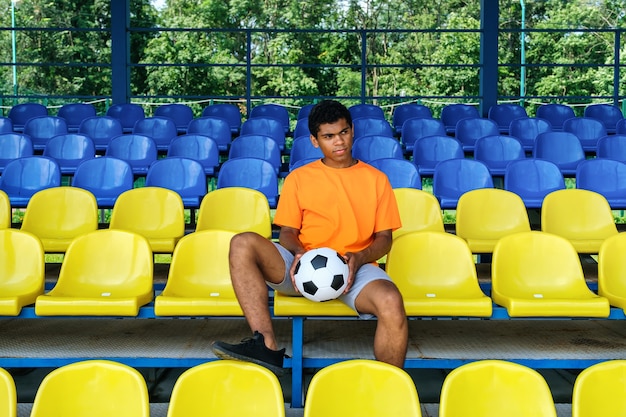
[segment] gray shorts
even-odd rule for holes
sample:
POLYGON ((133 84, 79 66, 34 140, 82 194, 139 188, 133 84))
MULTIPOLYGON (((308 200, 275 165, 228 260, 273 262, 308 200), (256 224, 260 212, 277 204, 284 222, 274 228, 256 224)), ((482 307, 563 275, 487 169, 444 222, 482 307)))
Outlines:
MULTIPOLYGON (((338 298, 349 307, 359 314, 360 318, 367 319, 374 317, 370 314, 362 314, 358 312, 355 306, 355 301, 360 292, 367 284, 376 280, 386 280, 391 281, 389 275, 381 268, 373 264, 364 264, 357 272, 352 286, 348 292, 338 298)), ((294 287, 289 274, 290 269, 294 259, 294 255, 278 243, 274 242, 282 257, 285 263, 285 276, 282 282, 278 284, 267 282, 267 285, 273 289, 290 296, 301 296, 294 287)))

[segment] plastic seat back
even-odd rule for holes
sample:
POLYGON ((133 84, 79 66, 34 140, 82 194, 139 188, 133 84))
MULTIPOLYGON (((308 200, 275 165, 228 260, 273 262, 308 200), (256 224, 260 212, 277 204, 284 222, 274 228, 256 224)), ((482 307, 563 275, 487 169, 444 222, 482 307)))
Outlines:
POLYGON ((376 118, 385 119, 384 111, 381 107, 377 105, 364 103, 359 103, 361 104, 356 104, 349 107, 349 111, 353 120, 360 117, 369 117, 376 118))
POLYGON ((626 119, 621 119, 623 120, 619 120, 616 125, 616 134, 626 134, 626 119))
POLYGON ((309 104, 303 105, 298 111, 297 115, 297 119, 308 118, 309 115, 311 111, 315 104, 309 104))
POLYGON ((250 188, 240 187, 229 187, 215 190, 208 193, 203 199, 200 206, 196 227, 196 231, 217 229, 231 231, 236 233, 248 231, 255 232, 269 239, 272 233, 271 227, 270 208, 266 196, 261 192, 250 188))
POLYGON ((402 294, 407 316, 465 316, 490 317, 492 312, 492 303, 490 298, 485 295, 479 287, 476 269, 473 256, 466 242, 453 234, 429 231, 423 231, 404 234, 395 239, 386 260, 386 270, 402 294))
POLYGON ((29 119, 24 126, 24 133, 28 135, 32 142, 34 150, 43 150, 48 140, 54 136, 69 133, 65 119, 55 116, 40 116, 29 119))
POLYGON ((217 188, 236 187, 245 187, 254 189, 263 193, 266 197, 271 208, 275 208, 277 204, 278 194, 278 180, 275 169, 268 161, 262 159, 243 157, 228 160, 223 163, 218 174, 217 184, 217 188))
POLYGON ((141 105, 134 103, 118 103, 120 104, 115 104, 109 107, 106 112, 106 116, 112 117, 119 120, 124 133, 131 133, 137 121, 145 118, 145 111, 141 105))
POLYGON ((596 151, 598 139, 607 135, 607 131, 603 123, 595 119, 584 117, 582 118, 574 118, 566 120, 563 124, 563 131, 575 134, 579 139, 584 150, 594 152, 596 151))
POLYGON ((207 136, 198 134, 185 134, 174 138, 171 142, 167 152, 167 157, 182 157, 192 159, 198 161, 203 167, 205 174, 211 176, 215 174, 219 164, 219 151, 217 143, 211 138, 207 136))
POLYGON ((292 143, 290 154, 289 161, 290 170, 292 170, 295 163, 301 160, 312 159, 314 158, 317 159, 323 158, 323 154, 319 147, 315 147, 311 141, 310 136, 308 135, 306 136, 299 136, 295 137, 292 143))
POLYGON ((390 124, 386 120, 378 118, 364 117, 359 117, 361 118, 353 119, 354 141, 363 136, 370 135, 376 135, 393 137, 393 130, 390 124))
POLYGON ((392 124, 395 136, 400 136, 402 132, 402 128, 405 121, 412 118, 433 118, 432 111, 425 105, 414 103, 405 103, 394 108, 392 116, 392 124))
POLYGON ((0 230, 3 229, 11 228, 12 222, 12 212, 10 200, 7 194, 0 190, 0 230))
POLYGON ((165 151, 171 142, 178 134, 177 127, 173 119, 165 117, 149 117, 137 120, 132 130, 132 133, 145 135, 151 137, 154 141, 158 150, 165 151))
POLYGON ((610 310, 608 300, 593 293, 587 286, 578 253, 571 243, 565 238, 549 233, 538 231, 531 231, 512 234, 502 237, 495 246, 492 261, 492 289, 491 296, 494 302, 506 308, 510 317, 608 317, 610 310))
POLYGON ((442 161, 436 165, 433 177, 433 193, 439 201, 441 208, 446 209, 452 209, 456 208, 459 197, 466 192, 474 189, 483 188, 492 188, 494 187, 491 175, 486 165, 479 161, 461 158, 442 161))
POLYGON ((440 118, 444 125, 447 133, 454 133, 458 122, 462 119, 467 118, 480 118, 480 114, 477 108, 467 104, 460 103, 456 104, 449 104, 443 107, 440 118))
POLYGON ((93 117, 97 115, 94 105, 89 103, 66 103, 59 108, 57 116, 65 119, 68 128, 68 132, 73 133, 77 132, 80 125, 83 120, 89 117, 93 117))
POLYGON ((121 122, 115 118, 107 116, 95 116, 84 119, 81 123, 78 129, 78 133, 84 134, 88 136, 92 139, 97 150, 106 150, 109 142, 112 138, 124 133, 121 122))
POLYGON ((536 117, 547 120, 552 125, 552 130, 559 131, 563 129, 563 123, 568 119, 576 117, 573 108, 565 104, 553 103, 552 103, 539 106, 536 111, 536 117))
POLYGON ((217 103, 205 107, 202 112, 202 117, 211 116, 218 117, 226 120, 230 128, 232 135, 237 135, 239 134, 242 121, 242 115, 240 109, 236 104, 226 103, 217 103))
POLYGON ((623 278, 626 273, 626 258, 624 255, 626 248, 626 234, 621 233, 606 239, 600 247, 598 255, 598 294, 608 299, 611 305, 622 309, 626 309, 626 282, 623 278))
POLYGON ((563 175, 557 165, 549 161, 531 158, 511 162, 506 166, 504 177, 504 189, 513 192, 521 197, 524 203, 527 208, 540 208, 546 195, 556 190, 565 189, 565 184, 563 175))
POLYGON ((241 127, 240 136, 249 135, 262 135, 271 137, 277 144, 280 150, 283 150, 285 146, 285 133, 283 124, 277 119, 270 117, 264 117, 258 116, 244 121, 241 127))
POLYGON ((626 360, 608 360, 585 368, 576 378, 573 389, 572 398, 572 417, 617 416, 626 414, 626 399, 623 394, 626 389, 626 360))
POLYGON ((522 118, 511 121, 509 128, 509 135, 520 140, 525 151, 532 151, 537 136, 541 133, 552 131, 552 128, 550 122, 544 119, 528 117, 529 118, 522 118))
POLYGON ((10 162, 6 165, 0 180, 0 190, 4 191, 9 197, 11 202, 12 207, 26 207, 32 195, 39 191, 47 188, 56 187, 61 185, 61 173, 58 165, 55 160, 44 156, 30 156, 19 158, 10 162))
POLYGON ((1 403, 0 414, 4 417, 17 417, 17 393, 14 379, 9 372, 2 368, 0 368, 0 405, 1 403))
POLYGON ((21 230, 29 232, 41 239, 45 252, 65 252, 73 239, 81 235, 98 229, 98 209, 96 200, 93 194, 86 190, 75 187, 54 187, 37 192, 30 198, 21 226, 21 230))
POLYGON ((13 123, 11 119, 7 117, 4 117, 0 116, 0 134, 5 133, 14 133, 13 123))
POLYGON ((149 136, 141 134, 136 134, 124 134, 113 137, 110 141, 105 152, 106 156, 117 158, 126 161, 130 166, 134 175, 139 176, 145 176, 151 164, 157 160, 158 151, 157 146, 153 139, 149 136))
POLYGON ((223 152, 227 151, 230 145, 232 136, 231 132, 231 128, 228 121, 224 118, 213 116, 205 116, 193 119, 188 125, 187 132, 189 134, 193 133, 208 136, 216 141, 219 150, 223 152))
POLYGON ((200 163, 192 159, 180 157, 170 157, 157 160, 151 165, 146 178, 146 186, 160 187, 172 190, 179 194, 182 199, 184 206, 188 208, 198 208, 202 199, 207 192, 207 178, 204 169, 200 163))
POLYGON ((313 377, 306 396, 304 408, 304 417, 323 416, 327 417, 364 416, 376 417, 389 416, 421 417, 421 410, 418 394, 412 379, 404 370, 382 362, 362 359, 355 359, 332 364, 318 371, 313 377), (349 385, 350 390, 344 389, 349 385))
POLYGON ((520 141, 513 137, 505 135, 495 135, 493 136, 487 136, 479 138, 475 143, 474 152, 474 158, 486 164, 493 176, 503 176, 507 165, 513 161, 526 158, 525 152, 520 141))
POLYGON ((59 417, 63 416, 86 417, 102 417, 114 415, 120 417, 149 417, 150 409, 148 391, 144 377, 138 371, 131 367, 120 363, 103 360, 88 360, 63 366, 52 371, 42 381, 37 391, 33 404, 31 417, 59 417), (68 397, 67 392, 73 393, 68 397))
MULTIPOLYGON (((278 175, 282 165, 281 152, 279 144, 270 136, 263 134, 246 133, 241 135, 233 140, 230 147, 228 158, 232 159, 245 157, 262 159, 268 161, 273 167, 277 175, 278 175)), ((242 132, 246 131, 243 125, 242 132)))
POLYGON ((420 175, 425 176, 432 176, 435 170, 435 166, 440 162, 445 160, 463 158, 464 154, 463 148, 460 142, 454 138, 443 134, 439 135, 428 136, 418 139, 415 143, 413 149, 413 163, 417 165, 420 175))
POLYGON ((11 119, 14 131, 18 132, 22 132, 27 121, 33 117, 48 116, 48 111, 47 107, 39 103, 30 102, 28 103, 23 103, 12 106, 9 111, 8 118, 11 119))
POLYGON ((591 104, 586 106, 584 112, 584 117, 594 119, 600 121, 604 126, 608 134, 612 134, 616 133, 616 128, 619 121, 624 119, 622 112, 618 106, 606 104, 591 104))
POLYGON ((29 136, 21 133, 1 133, 0 136, 0 175, 7 164, 13 160, 22 157, 33 156, 33 146, 29 136))
POLYGON ((35 305, 36 315, 45 316, 57 315, 66 316, 86 315, 91 316, 136 316, 141 306, 150 302, 153 297, 153 255, 148 241, 141 235, 126 230, 102 229, 78 236, 70 244, 64 257, 56 284, 48 293, 38 296, 35 305))
POLYGON ((303 136, 309 137, 310 136, 310 132, 308 124, 308 117, 304 117, 297 120, 293 133, 293 137, 295 138, 303 136))
POLYGON ((417 231, 430 231, 445 232, 441 208, 438 201, 434 195, 425 191, 408 188, 397 188, 393 190, 397 203, 402 223, 402 227, 392 232, 394 239, 404 234, 417 231))
POLYGON ((167 282, 163 291, 155 300, 155 314, 159 316, 243 316, 242 311, 234 291, 230 277, 229 260, 230 242, 235 233, 229 231, 214 229, 194 232, 183 237, 177 244, 172 256, 167 282), (211 253, 211 262, 206 262, 206 253, 211 253))
POLYGON ((604 196, 607 200, 611 209, 626 209, 626 163, 611 159, 595 158, 584 160, 578 165, 576 173, 576 188, 593 191, 604 196))
POLYGON ((78 166, 73 179, 72 186, 79 187, 88 190, 95 196, 99 208, 112 208, 118 196, 122 193, 133 188, 134 180, 132 169, 128 162, 121 159, 108 156, 104 156, 87 160, 82 163, 78 166))
POLYGON ((29 233, 14 229, 7 228, 0 231, 0 316, 16 316, 20 314, 22 307, 33 304, 38 296, 44 293, 45 274, 44 253, 43 246, 37 237, 29 233))
POLYGON ((426 118, 410 118, 403 123, 400 140, 405 149, 409 153, 413 151, 416 142, 422 138, 432 136, 446 136, 446 132, 445 127, 440 119, 426 118))
POLYGON ((43 155, 52 158, 58 163, 61 173, 72 175, 76 170, 79 164, 87 160, 95 157, 95 146, 92 139, 87 135, 76 133, 69 133, 58 135, 51 138, 47 142, 43 151, 43 155))
POLYGON ((492 105, 489 109, 488 114, 488 118, 496 122, 501 133, 508 134, 512 120, 523 118, 527 118, 528 115, 524 107, 517 104, 503 103, 501 104, 492 105))
POLYGON ((543 376, 536 371, 523 365, 497 360, 481 360, 460 366, 449 373, 444 380, 441 392, 440 400, 439 417, 446 417, 463 416, 470 417, 494 417, 504 415, 515 417, 531 416, 540 417, 556 417, 557 413, 550 388, 543 376))
POLYGON ((173 120, 176 126, 178 133, 185 133, 189 123, 194 117, 193 110, 189 105, 178 103, 172 103, 159 106, 154 110, 154 116, 161 117, 165 117, 173 120))
POLYGON ((405 159, 395 158, 380 158, 368 161, 368 163, 386 174, 391 184, 392 188, 407 188, 422 189, 422 181, 417 168, 412 162, 405 159))
POLYGON ((617 160, 622 162, 626 162, 626 134, 616 134, 614 135, 609 135, 599 138, 597 143, 596 154, 596 158, 605 158, 617 160))
POLYGON ((354 141, 352 151, 354 158, 366 162, 376 159, 385 158, 389 158, 404 159, 403 151, 401 146, 397 139, 388 136, 376 135, 366 135, 360 137, 354 141))
POLYGON ((480 138, 487 136, 495 136, 499 135, 499 129, 497 124, 492 120, 484 118, 477 117, 473 118, 467 118, 459 120, 455 129, 455 137, 460 141, 463 146, 463 149, 467 151, 473 151, 475 146, 476 141, 480 138))
POLYGON ((276 376, 268 370, 256 364, 227 360, 222 360, 203 364, 192 367, 179 376, 174 386, 168 410, 167 417, 199 417, 205 415, 208 409, 212 415, 229 416, 285 417, 285 406, 281 386, 276 376))
POLYGON ((460 197, 457 205, 456 222, 456 235, 464 239, 473 253, 490 253, 499 239, 504 236, 515 233, 530 231, 530 223, 525 205, 521 198, 516 194, 507 190, 486 188, 469 191, 460 197))
POLYGON ((286 107, 280 105, 272 104, 262 104, 251 109, 248 119, 249 120, 253 118, 263 118, 267 117, 272 118, 278 121, 282 125, 284 134, 290 132, 290 116, 288 111, 286 107))
POLYGON ((585 153, 581 143, 577 136, 570 132, 560 131, 554 131, 552 132, 546 132, 538 135, 536 139, 533 151, 533 157, 550 161, 556 164, 564 175, 575 175, 577 165, 585 159, 585 153))
POLYGON ((600 246, 605 239, 618 233, 610 207, 605 197, 598 193, 592 191, 580 189, 566 189, 552 192, 545 197, 541 212, 541 227, 543 231, 561 236, 569 240, 579 253, 598 253, 600 246))

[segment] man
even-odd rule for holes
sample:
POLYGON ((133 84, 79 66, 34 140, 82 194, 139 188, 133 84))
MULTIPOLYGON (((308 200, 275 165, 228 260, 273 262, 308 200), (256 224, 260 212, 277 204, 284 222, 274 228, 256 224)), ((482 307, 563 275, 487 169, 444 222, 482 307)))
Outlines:
POLYGON ((375 262, 390 250, 393 231, 401 226, 399 214, 392 189, 385 174, 352 157, 353 129, 351 115, 347 108, 337 101, 325 100, 315 105, 309 116, 309 128, 313 145, 320 148, 325 157, 295 170, 286 178, 273 223, 280 225, 279 244, 270 241, 257 234, 249 232, 238 234, 231 241, 229 258, 231 277, 234 289, 247 321, 254 335, 238 344, 215 342, 212 347, 217 357, 250 361, 267 367, 278 374, 282 373, 284 349, 278 350, 268 305, 268 286, 284 294, 298 296, 293 280, 295 264, 305 251, 319 247, 331 247, 344 256, 350 268, 347 288, 339 298, 364 318, 374 316, 378 319, 374 342, 374 354, 377 360, 403 367, 407 347, 408 325, 401 295, 388 276, 375 262))

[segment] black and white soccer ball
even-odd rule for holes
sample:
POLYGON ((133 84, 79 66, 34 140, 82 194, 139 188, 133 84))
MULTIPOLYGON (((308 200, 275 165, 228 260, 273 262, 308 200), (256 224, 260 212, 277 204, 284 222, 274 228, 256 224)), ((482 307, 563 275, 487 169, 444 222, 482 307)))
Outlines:
POLYGON ((349 268, 344 258, 334 250, 330 248, 323 247, 307 251, 300 259, 296 267, 294 275, 296 286, 302 295, 313 301, 320 302, 331 300, 336 298, 342 294, 348 283, 349 268))

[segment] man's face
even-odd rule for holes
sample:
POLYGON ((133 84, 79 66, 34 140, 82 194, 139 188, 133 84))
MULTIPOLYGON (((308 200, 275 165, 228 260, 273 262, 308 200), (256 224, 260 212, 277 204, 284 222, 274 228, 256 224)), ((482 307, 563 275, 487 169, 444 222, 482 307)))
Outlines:
POLYGON ((321 124, 316 137, 311 134, 311 141, 315 147, 319 147, 324 155, 324 163, 329 166, 335 168, 341 168, 351 166, 353 162, 352 154, 353 132, 353 128, 344 118, 332 123, 321 124))

